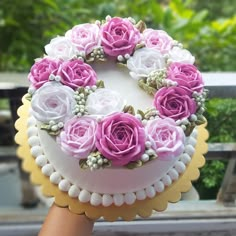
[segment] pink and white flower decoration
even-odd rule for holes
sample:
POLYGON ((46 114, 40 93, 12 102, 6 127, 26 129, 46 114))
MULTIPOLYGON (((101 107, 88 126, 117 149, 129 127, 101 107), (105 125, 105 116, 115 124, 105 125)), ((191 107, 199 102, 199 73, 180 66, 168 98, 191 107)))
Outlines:
POLYGON ((53 38, 50 42, 50 43, 45 46, 45 51, 48 56, 49 57, 53 59, 69 60, 75 57, 76 57, 76 49, 71 41, 67 38, 62 36, 57 36, 59 37, 53 38))
POLYGON ((159 160, 170 160, 178 158, 179 155, 183 153, 184 149, 185 136, 184 132, 182 128, 176 125, 176 123, 173 119, 167 118, 163 118, 165 119, 156 119, 148 121, 146 126, 145 127, 145 131, 147 136, 147 140, 150 141, 152 149, 156 152, 157 155, 159 160))
POLYGON ((96 120, 92 118, 88 117, 73 117, 72 119, 68 120, 65 124, 63 129, 60 134, 57 138, 57 142, 58 142, 61 148, 66 154, 75 158, 81 159, 86 158, 89 154, 90 153, 95 150, 95 136, 97 124, 96 120))
POLYGON ((104 118, 98 125, 96 136, 96 146, 100 153, 109 160, 111 160, 114 166, 123 166, 127 164, 132 161, 136 161, 140 159, 145 150, 145 132, 141 122, 133 116, 127 113, 115 113, 111 115, 104 118))
POLYGON ((200 72, 194 65, 190 64, 176 62, 171 64, 168 68, 167 73, 167 78, 173 81, 177 82, 178 86, 183 88, 190 93, 188 94, 191 95, 194 91, 199 93, 203 91, 204 84, 201 73, 200 72))
POLYGON ((170 61, 173 62, 177 62, 190 64, 194 64, 195 60, 195 57, 186 49, 181 48, 177 46, 176 46, 172 48, 169 52, 170 61))
POLYGON ((88 114, 98 116, 104 116, 109 115, 116 112, 121 112, 123 109, 125 105, 125 101, 124 100, 118 92, 111 90, 103 88, 101 88, 90 94, 87 99, 86 103, 86 107, 88 112, 88 114))
POLYGON ((121 167, 130 163, 145 162, 156 157, 164 161, 171 161, 184 152, 185 137, 183 121, 195 126, 198 112, 202 117, 202 111, 200 101, 204 101, 203 90, 204 84, 201 74, 194 64, 195 59, 190 52, 175 41, 163 30, 143 29, 143 25, 136 24, 129 18, 107 17, 105 23, 97 21, 93 24, 88 23, 77 25, 66 32, 65 36, 59 36, 53 39, 45 47, 46 55, 35 62, 30 71, 28 78, 33 89, 31 103, 33 116, 51 131, 55 131, 56 139, 63 152, 74 158, 88 160, 87 165, 90 161, 88 157, 93 157, 93 152, 102 156, 98 157, 113 166, 121 167), (153 107, 145 112, 136 114, 125 102, 119 93, 103 87, 98 80, 96 69, 93 69, 93 64, 99 59, 117 61, 127 66, 131 77, 144 83, 154 95, 153 107), (57 126, 57 130, 50 130, 52 123, 57 126), (200 96, 200 100, 195 97, 200 96))
POLYGON ((110 56, 116 57, 120 55, 124 55, 128 54, 129 55, 133 53, 136 45, 141 41, 141 35, 137 28, 127 19, 120 18, 118 17, 114 17, 107 21, 101 28, 101 43, 106 54, 110 56))
POLYGON ((188 92, 184 89, 180 87, 170 87, 168 88, 164 87, 162 88, 156 92, 154 99, 154 105, 159 112, 159 117, 164 118, 168 117, 174 119, 175 121, 180 120, 187 118, 188 118, 193 114, 195 114, 197 108, 196 103, 193 99, 193 98, 189 96, 188 92))
POLYGON ((148 48, 152 48, 157 50, 164 54, 169 52, 171 49, 173 45, 173 40, 165 31, 161 30, 145 29, 143 33, 144 43, 145 41, 145 46, 148 48))
POLYGON ((97 76, 95 72, 92 67, 88 64, 78 59, 74 59, 76 60, 67 61, 61 64, 61 65, 58 71, 58 75, 60 75, 61 79, 61 83, 75 89, 79 87, 91 86, 95 85, 97 80, 97 76))
POLYGON ((87 55, 92 52, 94 48, 99 47, 101 43, 100 30, 99 26, 97 24, 93 24, 85 23, 87 24, 82 24, 74 26, 74 27, 66 32, 65 37, 71 40, 71 41, 76 48, 79 52, 83 52, 86 56, 87 55))
POLYGON ((74 97, 74 91, 70 87, 62 85, 56 82, 47 82, 35 92, 33 96, 31 101, 32 113, 35 118, 39 121, 43 123, 49 123, 50 121, 59 122, 64 122, 72 117, 73 117, 73 110, 76 104, 74 97))
POLYGON ((151 72, 156 70, 165 68, 166 64, 165 59, 162 53, 156 50, 154 50, 150 48, 142 48, 136 51, 135 51, 134 55, 127 60, 127 66, 130 71, 130 75, 135 79, 138 79, 147 77, 151 72))
POLYGON ((41 87, 44 83, 48 82, 49 80, 50 75, 52 75, 56 76, 58 72, 59 67, 61 63, 59 60, 54 60, 46 57, 38 60, 36 60, 35 64, 32 66, 30 72, 28 76, 28 79, 31 83, 33 87, 33 88, 37 89, 41 87))

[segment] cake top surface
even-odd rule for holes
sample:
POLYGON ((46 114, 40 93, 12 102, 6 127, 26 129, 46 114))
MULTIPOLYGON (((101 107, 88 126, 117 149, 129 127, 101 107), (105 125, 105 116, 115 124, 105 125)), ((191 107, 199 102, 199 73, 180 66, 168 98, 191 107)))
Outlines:
POLYGON ((81 168, 93 170, 105 168, 137 168, 157 158, 161 160, 173 160, 183 153, 186 137, 190 135, 195 126, 202 124, 205 120, 203 113, 205 109, 204 105, 206 94, 201 74, 194 64, 195 59, 188 50, 183 48, 183 45, 175 40, 164 31, 148 28, 141 20, 137 23, 131 18, 112 17, 108 16, 105 21, 100 22, 80 24, 67 31, 64 36, 58 36, 45 46, 45 55, 41 58, 36 59, 30 71, 28 78, 31 84, 28 97, 31 101, 32 114, 38 122, 38 126, 54 137, 60 148, 70 158, 74 158, 79 160, 81 168))

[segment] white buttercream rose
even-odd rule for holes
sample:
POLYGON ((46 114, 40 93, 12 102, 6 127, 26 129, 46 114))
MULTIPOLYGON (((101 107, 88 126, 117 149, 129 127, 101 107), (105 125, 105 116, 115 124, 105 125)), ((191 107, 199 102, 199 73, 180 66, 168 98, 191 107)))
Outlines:
POLYGON ((139 79, 145 77, 146 77, 153 71, 159 69, 165 68, 166 64, 165 59, 162 54, 158 51, 150 48, 142 48, 136 51, 135 51, 134 55, 127 60, 127 66, 130 71, 130 75, 135 79, 139 79))
POLYGON ((194 64, 195 60, 195 57, 193 56, 192 55, 187 49, 185 49, 178 47, 173 47, 169 52, 169 57, 172 62, 178 62, 190 64, 194 64))
POLYGON ((101 88, 90 94, 87 99, 86 104, 86 108, 89 114, 94 115, 99 115, 103 116, 108 115, 115 112, 119 112, 123 110, 125 103, 123 99, 119 93, 115 91, 103 88, 101 88))
POLYGON ((45 46, 45 51, 48 56, 52 58, 65 60, 69 60, 76 56, 76 49, 72 42, 67 38, 62 36, 57 36, 59 37, 53 38, 50 42, 50 43, 45 46))
POLYGON ((39 121, 43 123, 49 123, 49 121, 63 122, 72 117, 73 115, 72 111, 76 104, 74 97, 74 90, 67 86, 65 86, 57 82, 47 82, 36 91, 33 96, 31 102, 32 111, 32 115, 39 121))

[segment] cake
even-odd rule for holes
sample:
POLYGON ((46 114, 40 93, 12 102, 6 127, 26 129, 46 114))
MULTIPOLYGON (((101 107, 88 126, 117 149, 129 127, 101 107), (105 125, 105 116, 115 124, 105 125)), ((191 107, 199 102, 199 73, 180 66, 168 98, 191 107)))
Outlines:
POLYGON ((142 201, 154 198, 165 191, 168 187, 177 182, 185 172, 194 154, 198 136, 198 126, 205 122, 204 116, 206 93, 201 73, 194 64, 195 60, 191 53, 164 31, 148 28, 143 21, 136 22, 133 18, 108 17, 100 22, 80 24, 67 31, 64 36, 58 36, 50 41, 45 47, 46 54, 41 58, 36 59, 28 76, 30 83, 28 93, 25 97, 30 101, 31 106, 27 123, 28 143, 36 165, 41 169, 41 173, 62 192, 82 204, 88 204, 94 207, 111 207, 132 206, 138 201, 142 201))

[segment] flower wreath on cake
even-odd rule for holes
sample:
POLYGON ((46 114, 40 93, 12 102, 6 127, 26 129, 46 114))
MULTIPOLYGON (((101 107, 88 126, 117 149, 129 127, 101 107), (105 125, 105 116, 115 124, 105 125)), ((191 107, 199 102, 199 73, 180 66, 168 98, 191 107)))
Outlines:
MULTIPOLYGON (((67 31, 64 36, 58 36, 45 46, 45 55, 41 58, 36 59, 28 76, 30 86, 26 97, 30 102, 30 113, 28 123, 28 142, 31 147, 31 153, 42 172, 46 176, 64 192, 83 203, 89 203, 94 206, 102 205, 106 207, 111 205, 120 206, 124 204, 131 205, 137 200, 142 200, 155 197, 157 193, 162 192, 183 174, 195 151, 197 132, 195 127, 205 122, 204 116, 206 93, 201 73, 194 64, 195 59, 188 50, 184 49, 182 44, 176 41, 164 31, 148 28, 142 20, 137 23, 131 18, 109 17, 100 22, 80 24, 67 31), (66 163, 72 160, 78 172, 89 174, 110 170, 109 175, 103 177, 103 185, 107 184, 104 178, 111 178, 112 172, 123 171, 130 174, 134 171, 149 166, 150 173, 146 172, 142 175, 155 175, 155 167, 157 160, 164 163, 171 163, 162 176, 157 176, 156 180, 139 189, 134 189, 130 186, 131 191, 121 189, 110 193, 105 190, 91 190, 86 187, 81 187, 69 180, 52 164, 44 149, 48 148, 45 134, 56 143, 58 151, 62 152, 65 157, 62 162, 66 163), (152 97, 152 103, 148 105, 148 109, 135 109, 133 105, 127 103, 125 98, 118 92, 106 87, 106 83, 98 77, 94 66, 97 62, 101 68, 108 62, 114 63, 119 67, 129 71, 130 79, 135 81, 139 87, 152 97), (44 136, 39 137, 37 132, 44 132, 44 136)), ((137 101, 143 97, 136 97, 137 101)))

